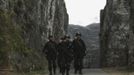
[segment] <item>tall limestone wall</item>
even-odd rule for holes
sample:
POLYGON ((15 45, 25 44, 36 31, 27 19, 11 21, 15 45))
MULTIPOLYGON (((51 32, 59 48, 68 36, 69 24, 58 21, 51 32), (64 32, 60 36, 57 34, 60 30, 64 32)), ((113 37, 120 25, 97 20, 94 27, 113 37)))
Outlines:
POLYGON ((104 67, 123 67, 128 66, 132 68, 134 68, 134 24, 134 1, 132 0, 107 0, 107 3, 104 9, 102 10, 101 11, 101 18, 100 34, 100 38, 101 56, 101 66, 104 67))
POLYGON ((68 16, 64 0, 0 0, 0 67, 1 65, 0 69, 7 69, 21 71, 27 71, 45 69, 47 65, 47 64, 45 60, 45 56, 42 52, 43 47, 47 40, 48 35, 52 34, 53 36, 54 34, 55 39, 58 40, 60 36, 65 34, 67 30, 68 22, 68 16))

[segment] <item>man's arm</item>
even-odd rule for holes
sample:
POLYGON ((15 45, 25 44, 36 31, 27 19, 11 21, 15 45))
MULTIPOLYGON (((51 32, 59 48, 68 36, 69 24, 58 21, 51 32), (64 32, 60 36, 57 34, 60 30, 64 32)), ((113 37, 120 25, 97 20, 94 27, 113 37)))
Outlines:
POLYGON ((83 40, 80 41, 82 41, 83 49, 84 57, 86 54, 86 46, 83 40))
POLYGON ((84 41, 82 39, 82 44, 85 51, 86 51, 86 46, 84 41))

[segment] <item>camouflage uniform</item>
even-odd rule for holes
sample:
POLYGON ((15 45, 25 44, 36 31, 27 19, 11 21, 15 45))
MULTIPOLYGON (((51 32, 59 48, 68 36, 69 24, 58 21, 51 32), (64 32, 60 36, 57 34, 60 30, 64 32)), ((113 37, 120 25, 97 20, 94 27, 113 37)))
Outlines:
POLYGON ((74 39, 72 45, 74 58, 74 63, 75 73, 77 73, 79 71, 80 74, 82 74, 83 63, 83 59, 85 55, 85 53, 86 47, 84 41, 81 39, 74 39))
POLYGON ((46 55, 46 57, 48 61, 48 69, 50 73, 50 75, 52 75, 52 71, 55 75, 56 71, 56 61, 57 53, 56 49, 57 51, 57 46, 55 42, 51 40, 46 43, 44 48, 43 51, 46 55))
POLYGON ((72 48, 72 42, 68 40, 66 42, 67 49, 66 58, 65 57, 66 61, 66 74, 69 75, 69 72, 72 60, 73 60, 73 52, 71 46, 72 48))
POLYGON ((72 52, 69 46, 70 46, 71 42, 70 44, 70 41, 61 40, 63 41, 60 43, 59 42, 58 49, 58 63, 60 70, 60 71, 62 74, 63 75, 66 73, 66 75, 69 75, 70 63, 71 65, 72 57, 72 52))

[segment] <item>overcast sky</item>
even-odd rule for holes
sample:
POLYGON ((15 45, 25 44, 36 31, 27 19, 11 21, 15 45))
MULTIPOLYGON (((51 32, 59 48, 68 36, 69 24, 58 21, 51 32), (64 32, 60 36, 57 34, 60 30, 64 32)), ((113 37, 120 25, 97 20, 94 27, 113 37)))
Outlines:
POLYGON ((100 10, 103 9, 106 3, 106 0, 65 0, 68 14, 69 14, 69 23, 71 24, 75 24, 84 26, 88 25, 92 23, 99 23, 100 10))

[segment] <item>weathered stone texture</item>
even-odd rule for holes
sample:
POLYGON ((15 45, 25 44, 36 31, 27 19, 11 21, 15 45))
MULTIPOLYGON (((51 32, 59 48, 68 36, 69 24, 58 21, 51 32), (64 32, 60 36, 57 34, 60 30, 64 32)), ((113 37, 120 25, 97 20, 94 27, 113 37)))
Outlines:
POLYGON ((102 52, 101 59, 102 63, 102 67, 106 66, 111 67, 122 67, 130 65, 132 65, 132 62, 134 59, 132 59, 134 53, 133 52, 133 45, 132 47, 134 40, 133 42, 134 35, 133 30, 134 18, 133 18, 133 0, 111 0, 107 0, 107 3, 105 8, 101 12, 101 19, 100 40, 101 54, 102 52), (131 46, 130 44, 131 42, 131 46))
MULTIPOLYGON (((45 67, 45 61, 43 61, 43 57, 45 57, 46 56, 42 56, 41 52, 45 43, 47 40, 48 35, 53 34, 57 41, 61 35, 65 34, 67 29, 68 23, 68 15, 66 9, 64 0, 0 0, 0 14, 7 14, 6 16, 9 16, 8 14, 12 14, 11 15, 9 18, 12 23, 14 23, 9 26, 13 27, 15 28, 13 29, 17 29, 18 34, 21 38, 27 48, 28 49, 33 50, 29 53, 25 52, 24 54, 20 52, 15 51, 11 51, 9 54, 11 62, 12 65, 13 63, 13 67, 17 68, 17 70, 19 70, 23 69, 28 71, 34 69, 39 69, 45 67)), ((2 25, 0 21, 0 27, 3 27, 3 23, 2 25)), ((1 16, 0 18, 1 22, 3 18, 1 16)), ((8 26, 7 26, 8 29, 10 27, 8 26)), ((20 41, 22 41, 21 40, 17 40, 20 41)), ((7 30, 2 30, 5 31, 7 30)), ((1 58, 0 60, 2 60, 1 58)))

